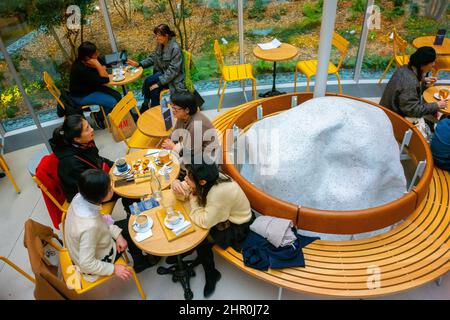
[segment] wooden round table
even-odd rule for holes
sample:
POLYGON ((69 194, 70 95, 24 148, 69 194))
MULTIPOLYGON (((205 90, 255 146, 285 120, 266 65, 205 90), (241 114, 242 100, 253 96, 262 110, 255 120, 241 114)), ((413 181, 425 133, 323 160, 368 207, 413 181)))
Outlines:
POLYGON ((435 40, 435 36, 423 36, 425 37, 420 37, 415 39, 412 43, 415 48, 419 48, 425 46, 429 46, 434 48, 436 52, 437 55, 450 55, 450 39, 448 38, 444 38, 444 41, 442 45, 435 45, 433 44, 435 40))
MULTIPOLYGON (((434 94, 439 92, 440 89, 446 88, 449 90, 450 90, 450 86, 434 86, 430 87, 423 92, 423 98, 426 103, 430 103, 437 102, 440 101, 434 97, 434 94)), ((437 112, 439 112, 446 115, 450 115, 450 109, 448 106, 446 109, 442 109, 437 112)), ((448 101, 450 102, 450 97, 448 101)))
POLYGON ((273 70, 273 81, 272 90, 265 93, 258 95, 261 97, 269 97, 284 94, 284 92, 280 92, 276 90, 276 65, 277 61, 284 61, 292 59, 298 55, 298 49, 294 46, 286 43, 282 43, 278 48, 267 50, 262 50, 258 45, 253 49, 253 53, 255 57, 262 60, 269 61, 273 61, 274 65, 273 70))
MULTIPOLYGON (((114 186, 114 181, 121 179, 122 178, 113 174, 114 165, 110 171, 110 176, 113 183, 113 191, 122 197, 138 199, 151 193, 150 180, 144 182, 138 183, 132 183, 118 187, 114 186)), ((170 175, 169 181, 166 181, 164 176, 158 175, 159 179, 161 183, 161 188, 164 189, 168 188, 174 180, 178 177, 180 170, 180 164, 177 157, 172 155, 172 159, 173 161, 170 165, 173 169, 170 175)), ((146 148, 145 150, 140 150, 129 154, 124 157, 128 164, 139 159, 143 159, 147 152, 146 148)), ((148 157, 150 161, 154 162, 155 155, 148 157)), ((159 170, 161 167, 154 165, 159 170)))
POLYGON ((123 90, 123 94, 126 95, 127 91, 126 84, 133 82, 141 77, 143 73, 143 69, 142 67, 138 67, 137 69, 136 67, 136 72, 133 73, 129 71, 129 68, 127 68, 125 73, 124 76, 125 76, 124 80, 120 81, 114 81, 113 78, 113 74, 109 74, 110 82, 106 85, 111 86, 122 86, 123 90))
MULTIPOLYGON (((182 260, 181 254, 190 251, 196 247, 207 237, 209 230, 201 228, 196 225, 192 222, 195 231, 173 240, 169 242, 163 230, 163 228, 157 216, 157 212, 162 208, 161 206, 141 213, 146 215, 153 220, 152 232, 152 236, 140 242, 134 241, 136 234, 132 226, 136 218, 135 214, 130 217, 128 226, 130 235, 137 247, 147 253, 159 256, 177 256, 177 263, 170 267, 159 267, 157 271, 159 275, 170 274, 175 282, 180 281, 184 290, 185 299, 189 300, 193 298, 193 294, 190 288, 189 278, 195 274, 193 270, 195 266, 190 262, 182 260)), ((183 202, 177 201, 171 189, 162 191, 163 202, 167 201, 178 202, 184 209, 186 213, 190 213, 190 208, 189 201, 183 202)))
POLYGON ((164 119, 163 119, 161 106, 155 106, 142 113, 137 122, 138 129, 145 135, 151 137, 157 137, 161 138, 168 137, 172 131, 172 129, 166 130, 164 119))

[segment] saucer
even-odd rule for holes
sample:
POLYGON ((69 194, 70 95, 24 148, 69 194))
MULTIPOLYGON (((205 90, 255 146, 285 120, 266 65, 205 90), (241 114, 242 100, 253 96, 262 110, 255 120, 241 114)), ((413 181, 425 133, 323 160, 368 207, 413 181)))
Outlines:
MULTIPOLYGON (((435 99, 440 100, 441 100, 441 97, 437 91, 433 96, 435 99)), ((450 96, 448 97, 445 99, 444 98, 445 101, 449 100, 450 96)))
POLYGON ((116 166, 115 166, 113 170, 113 174, 117 176, 123 176, 129 173, 131 169, 130 165, 128 163, 127 165, 127 170, 123 172, 119 172, 116 166))
POLYGON ((148 218, 148 224, 146 228, 140 229, 135 221, 133 224, 133 230, 138 233, 143 233, 147 232, 152 228, 153 224, 153 219, 151 217, 147 216, 148 218))
POLYGON ((118 75, 113 77, 113 81, 117 82, 121 81, 125 79, 125 75, 118 75))
POLYGON ((176 211, 181 218, 180 219, 177 223, 178 224, 172 225, 170 224, 167 219, 167 215, 165 219, 164 218, 164 223, 167 228, 172 229, 176 228, 176 226, 185 221, 185 219, 182 213, 181 215, 181 212, 177 211, 176 211))
POLYGON ((164 170, 167 170, 167 173, 170 174, 173 170, 173 168, 169 166, 166 166, 166 169, 162 168, 158 171, 159 175, 164 176, 165 174, 164 170))

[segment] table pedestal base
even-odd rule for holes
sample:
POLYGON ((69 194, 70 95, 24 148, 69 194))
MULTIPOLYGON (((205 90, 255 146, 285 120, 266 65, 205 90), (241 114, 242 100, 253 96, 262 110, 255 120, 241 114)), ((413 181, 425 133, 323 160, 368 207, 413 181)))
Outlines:
POLYGON ((184 298, 187 300, 192 300, 194 295, 190 287, 190 278, 195 276, 195 273, 193 269, 198 263, 195 261, 183 261, 181 255, 178 255, 177 258, 178 262, 175 264, 167 268, 165 267, 158 267, 157 273, 161 275, 170 274, 172 275, 172 282, 180 282, 183 288, 184 292, 184 298))
POLYGON ((275 90, 270 90, 272 91, 268 91, 264 93, 260 93, 259 96, 260 97, 264 98, 276 96, 281 95, 286 93, 287 92, 282 92, 275 90))

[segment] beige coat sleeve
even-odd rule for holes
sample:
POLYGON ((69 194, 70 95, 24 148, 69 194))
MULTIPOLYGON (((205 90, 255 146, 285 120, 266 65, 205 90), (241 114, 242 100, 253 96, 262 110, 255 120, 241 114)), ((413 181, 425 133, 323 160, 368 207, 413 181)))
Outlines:
POLYGON ((79 257, 79 265, 81 272, 89 274, 105 276, 110 275, 114 273, 114 264, 112 263, 104 262, 96 258, 96 243, 97 239, 96 235, 96 231, 94 228, 86 231, 82 233, 80 238, 79 257))
POLYGON ((217 193, 209 193, 207 203, 205 207, 199 205, 196 197, 193 197, 190 201, 191 208, 190 217, 193 222, 199 226, 203 228, 209 229, 219 223, 227 220, 229 216, 230 212, 230 207, 222 199, 217 193))

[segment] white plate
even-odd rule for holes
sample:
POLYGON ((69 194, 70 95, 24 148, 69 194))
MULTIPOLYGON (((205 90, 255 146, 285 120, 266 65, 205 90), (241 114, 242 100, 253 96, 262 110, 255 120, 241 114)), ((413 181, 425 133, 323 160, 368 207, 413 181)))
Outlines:
POLYGON ((117 82, 121 81, 125 79, 125 76, 123 75, 118 75, 113 77, 113 81, 117 82))
POLYGON ((113 170, 113 174, 117 176, 123 176, 129 173, 131 169, 131 168, 129 164, 127 164, 128 168, 127 170, 123 172, 119 172, 117 168, 117 166, 115 166, 113 170))
MULTIPOLYGON (((441 100, 441 97, 437 91, 434 95, 433 95, 435 99, 440 100, 441 100)), ((448 97, 446 97, 448 98, 444 100, 448 100, 450 97, 450 96, 448 97)))
POLYGON ((139 233, 143 233, 147 232, 152 228, 153 224, 153 219, 151 217, 147 216, 148 218, 148 226, 146 228, 142 229, 139 228, 136 222, 133 223, 133 228, 135 232, 139 233))
MULTIPOLYGON (((166 169, 169 174, 173 171, 173 168, 169 166, 167 166, 166 169)), ((162 169, 164 168, 161 169, 158 171, 159 175, 164 176, 165 174, 164 170, 162 169)))
POLYGON ((182 213, 178 211, 176 211, 181 218, 177 224, 176 225, 172 225, 168 222, 167 217, 167 215, 165 219, 164 218, 164 223, 166 227, 170 229, 174 229, 177 225, 185 221, 185 219, 182 213))

